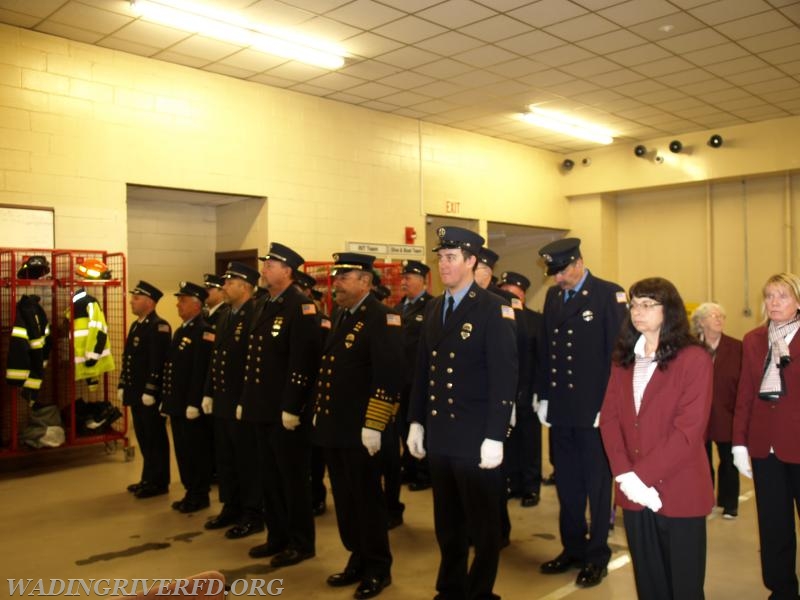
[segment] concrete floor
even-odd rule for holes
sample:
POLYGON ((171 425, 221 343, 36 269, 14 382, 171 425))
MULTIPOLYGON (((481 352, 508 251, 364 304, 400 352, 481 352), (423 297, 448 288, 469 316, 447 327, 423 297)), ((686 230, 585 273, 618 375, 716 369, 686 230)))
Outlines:
MULTIPOLYGON (((263 534, 239 540, 227 540, 221 531, 205 531, 203 523, 220 508, 215 500, 210 509, 186 516, 170 509, 170 503, 183 496, 180 483, 172 483, 169 495, 139 501, 125 491, 126 485, 139 479, 141 456, 126 462, 124 452, 96 446, 79 450, 39 450, 25 461, 5 459, 0 478, 0 531, 2 535, 4 581, 0 582, 0 598, 9 598, 8 579, 49 579, 179 578, 210 569, 223 571, 228 581, 282 578, 283 598, 351 599, 354 588, 333 589, 324 584, 327 576, 342 569, 347 558, 338 536, 329 494, 329 511, 317 520, 317 558, 292 567, 272 571, 265 561, 249 559, 246 550, 264 540, 263 534)), ((539 575, 539 564, 559 554, 557 503, 554 487, 542 487, 542 502, 535 508, 520 508, 518 501, 509 503, 512 523, 511 545, 503 551, 495 592, 506 599, 573 600, 635 599, 636 595, 621 517, 609 540, 613 551, 609 575, 599 587, 583 590, 573 586, 576 571, 554 576, 539 575)), ((706 598, 748 600, 768 596, 761 584, 752 482, 743 480, 740 516, 736 521, 723 520, 717 511, 709 517, 706 598)), ((394 559, 393 584, 380 595, 387 600, 432 599, 439 557, 432 526, 432 501, 430 491, 412 493, 402 490, 406 505, 405 524, 389 533, 394 559)), ((236 589, 241 593, 245 585, 241 581, 236 589)))

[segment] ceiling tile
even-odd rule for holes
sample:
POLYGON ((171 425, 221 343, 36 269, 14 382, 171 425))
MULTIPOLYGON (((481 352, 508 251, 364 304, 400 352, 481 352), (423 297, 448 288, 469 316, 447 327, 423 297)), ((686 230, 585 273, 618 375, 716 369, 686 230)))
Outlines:
POLYGON ((643 76, 631 70, 625 69, 620 69, 620 70, 604 73, 593 77, 592 80, 599 85, 606 87, 613 88, 620 85, 642 80, 643 76))
POLYGON ((436 61, 439 56, 423 50, 411 46, 407 46, 400 49, 384 54, 379 57, 381 61, 393 65, 406 69, 414 68, 424 64, 436 61))
POLYGON ((723 34, 733 39, 749 37, 756 35, 768 33, 793 26, 792 22, 777 11, 772 11, 763 13, 724 23, 717 26, 718 30, 723 34))
POLYGON ((576 95, 600 89, 599 87, 587 81, 578 79, 573 81, 556 84, 548 87, 548 90, 556 94, 567 98, 571 98, 576 95))
POLYGON ((457 53, 478 47, 484 45, 481 41, 454 31, 451 31, 417 43, 416 46, 444 56, 450 56, 457 53))
POLYGON ((603 54, 645 44, 646 40, 634 34, 627 30, 617 30, 605 34, 579 41, 577 44, 586 49, 599 54, 603 54))
POLYGON ((709 73, 703 69, 693 68, 659 77, 659 81, 666 85, 677 87, 687 84, 705 80, 709 78, 709 73))
POLYGON ((368 101, 368 99, 359 97, 345 92, 336 92, 330 95, 326 98, 352 104, 360 104, 364 102, 368 101))
POLYGON ((487 42, 494 42, 518 35, 531 29, 527 25, 503 15, 497 15, 495 16, 460 28, 461 32, 487 42))
POLYGON ((763 105, 756 107, 741 109, 734 112, 735 116, 751 121, 756 121, 783 118, 788 117, 788 113, 781 109, 770 105, 763 105))
POLYGON ((760 57, 764 60, 772 64, 782 65, 785 63, 792 62, 800 57, 800 43, 766 52, 760 53, 760 57))
POLYGON ((109 34, 132 22, 134 18, 125 16, 76 2, 71 2, 66 4, 49 18, 50 21, 82 29, 89 30, 104 34, 109 34))
POLYGON ((690 63, 678 57, 671 57, 635 66, 632 69, 646 76, 656 78, 665 75, 687 70, 694 70, 694 66, 690 63))
POLYGON ((373 58, 380 55, 402 47, 401 43, 370 32, 365 32, 352 37, 343 42, 347 50, 353 54, 367 58, 373 58))
MULTIPOLYGON (((94 31, 89 31, 67 25, 57 23, 47 20, 34 29, 38 31, 90 44, 96 43, 105 36, 94 31)), ((0 8, 0 21, 4 22, 2 10, 0 8)), ((39 18, 33 18, 35 23, 39 18)))
POLYGON ((394 66, 385 64, 375 60, 366 60, 350 65, 338 70, 337 72, 361 78, 367 80, 375 80, 398 72, 400 69, 394 66))
POLYGON ((205 62, 214 62, 241 50, 241 47, 198 35, 194 35, 171 46, 169 50, 183 55, 205 60, 205 62))
POLYGON ((451 110, 457 107, 451 103, 436 99, 437 100, 431 100, 412 106, 416 109, 431 114, 436 114, 451 110))
POLYGON ((49 16, 63 5, 65 0, 38 0, 34 2, 30 0, 3 0, 2 4, 4 9, 23 15, 27 15, 42 18, 49 16))
POLYGON ((760 95, 766 93, 787 90, 796 90, 800 89, 800 84, 797 80, 790 77, 779 77, 775 79, 763 80, 759 80, 758 85, 744 84, 752 93, 760 95))
POLYGON ((418 16, 452 29, 458 28, 474 22, 494 16, 496 13, 485 6, 469 0, 447 0, 447 1, 417 13, 418 16))
POLYGON ((649 43, 644 45, 608 54, 606 58, 625 66, 633 66, 665 58, 671 57, 672 54, 655 44, 649 43))
POLYGON ((285 58, 267 54, 249 49, 245 49, 221 60, 217 63, 239 68, 257 73, 271 69, 287 62, 285 58))
POLYGON ((522 34, 496 43, 496 45, 524 56, 530 56, 536 53, 556 47, 562 46, 564 42, 553 36, 542 31, 533 31, 528 33, 522 34))
POLYGON ((382 98, 383 101, 402 107, 406 107, 430 100, 431 98, 427 96, 409 91, 403 91, 395 94, 391 94, 382 98))
POLYGON ((683 58, 699 66, 704 66, 738 58, 746 56, 748 53, 740 45, 732 43, 727 43, 717 46, 692 52, 687 52, 682 54, 683 58))
POLYGON ((143 56, 151 56, 159 52, 161 48, 145 45, 112 36, 103 39, 96 43, 100 46, 143 56))
POLYGON ((767 68, 755 69, 751 71, 729 74, 725 78, 729 81, 737 85, 747 85, 779 78, 783 75, 779 70, 768 66, 767 68))
POLYGON ((731 87, 731 84, 723 79, 714 77, 706 80, 684 85, 682 89, 686 93, 701 98, 706 94, 718 90, 725 89, 731 87))
POLYGON ((496 97, 506 97, 527 92, 530 89, 528 85, 515 81, 501 81, 491 86, 489 91, 496 97))
POLYGON ((523 21, 535 27, 541 28, 585 14, 586 10, 568 0, 539 0, 539 1, 509 12, 508 14, 513 17, 523 21))
POLYGON ((787 73, 795 76, 800 75, 800 60, 790 62, 781 64, 780 66, 781 70, 787 73))
POLYGON ((515 78, 551 68, 549 66, 527 58, 516 58, 516 59, 503 63, 491 66, 485 69, 489 71, 505 77, 515 78))
POLYGON ((621 4, 627 0, 572 0, 577 4, 589 10, 597 11, 614 5, 621 4))
POLYGON ((667 131, 672 134, 679 135, 699 130, 702 127, 685 119, 677 119, 661 123, 660 126, 663 130, 667 131))
POLYGON ((407 117, 417 119, 424 117, 427 113, 420 111, 412 109, 406 108, 402 108, 392 111, 396 114, 407 117))
POLYGON ((295 27, 296 31, 307 35, 314 36, 330 41, 339 42, 353 37, 360 33, 359 29, 340 22, 322 17, 315 17, 299 24, 295 27))
POLYGON ((689 13, 708 24, 716 25, 736 19, 766 11, 771 8, 767 3, 762 0, 717 0, 717 1, 690 9, 689 13))
POLYGON ((632 26, 647 21, 670 15, 677 12, 676 7, 665 0, 631 0, 599 11, 599 14, 613 22, 626 27, 632 26))
POLYGON ((215 63, 204 67, 204 70, 236 78, 247 79, 257 74, 252 71, 218 63, 215 63))
POLYGON ((310 80, 310 84, 332 90, 341 91, 366 83, 363 79, 344 74, 340 72, 332 72, 310 80))
POLYGON ((297 82, 304 82, 329 73, 330 71, 326 69, 300 63, 296 61, 289 61, 279 66, 269 70, 266 74, 286 79, 291 79, 297 82))
POLYGON ((588 59, 595 55, 577 46, 569 45, 559 47, 537 53, 532 56, 538 61, 551 66, 556 67, 562 65, 569 64, 588 59))
POLYGON ((756 69, 760 69, 768 66, 764 62, 754 56, 747 56, 742 58, 737 59, 706 66, 707 70, 719 76, 727 76, 742 72, 750 71, 756 69))
POLYGON ((638 97, 644 94, 668 89, 667 87, 653 80, 643 80, 618 86, 614 89, 619 93, 627 96, 638 97))
POLYGON ((524 77, 519 78, 519 80, 530 85, 538 87, 547 87, 566 83, 575 79, 575 78, 568 74, 556 69, 550 69, 550 70, 538 72, 524 77))
POLYGON ((650 41, 658 42, 694 31, 702 29, 707 26, 701 21, 684 12, 679 12, 635 25, 628 28, 634 33, 650 41))
POLYGON ((682 91, 671 88, 666 89, 639 95, 637 99, 641 102, 657 106, 663 109, 663 103, 682 99, 686 97, 682 91))
POLYGON ((246 18, 254 22, 273 26, 284 27, 293 27, 313 17, 313 15, 307 11, 291 6, 285 4, 277 0, 258 0, 258 1, 244 8, 239 12, 246 18))
POLYGON ((470 72, 452 77, 447 79, 451 82, 466 88, 482 87, 494 84, 502 80, 500 76, 494 74, 486 71, 470 71, 470 72))
POLYGON ((360 105, 374 110, 385 112, 391 112, 400 107, 397 105, 395 105, 381 101, 372 100, 364 103, 360 105))
POLYGON ((605 73, 616 70, 620 67, 615 63, 601 57, 596 57, 560 67, 561 70, 574 76, 579 77, 591 77, 597 74, 605 73))
POLYGON ((258 74, 251 77, 249 80, 266 85, 282 88, 288 88, 296 84, 296 81, 281 78, 264 74, 258 74))
POLYGON ((607 102, 622 98, 624 97, 612 90, 606 89, 599 89, 589 92, 575 95, 573 99, 578 102, 588 105, 595 105, 593 104, 603 105, 607 102))
POLYGON ((758 35, 745 39, 739 40, 739 44, 752 52, 758 53, 795 44, 800 37, 800 28, 794 26, 770 33, 758 35))
POLYGON ((442 2, 442 0, 380 0, 381 3, 409 13, 414 13, 434 5, 442 2))
POLYGON ((547 27, 545 30, 549 33, 559 38, 570 42, 574 42, 593 37, 599 34, 607 33, 620 29, 615 24, 594 14, 588 14, 547 27))
POLYGON ((299 83, 301 84, 296 84, 291 87, 291 90, 302 93, 317 96, 327 96, 331 94, 332 90, 325 88, 320 87, 307 83, 299 83))
POLYGON ((457 93, 465 89, 463 86, 457 85, 448 81, 435 81, 435 82, 415 88, 413 91, 433 98, 439 98, 457 93))
POLYGON ((681 116, 685 118, 694 119, 697 117, 718 113, 718 109, 702 102, 700 105, 683 108, 681 111, 681 116))
POLYGON ((720 45, 726 42, 727 38, 711 28, 705 28, 670 38, 660 41, 659 45, 681 55, 693 51, 720 45))
POLYGON ((784 102, 788 100, 800 99, 800 87, 796 86, 792 88, 785 89, 778 91, 765 92, 760 89, 757 93, 758 95, 768 101, 773 103, 780 102, 784 102))
POLYGON ((488 45, 457 54, 452 57, 453 59, 478 68, 482 68, 514 59, 516 55, 503 49, 489 45, 488 45))
POLYGON ((351 1, 352 0, 281 0, 289 5, 301 8, 314 13, 321 14, 336 8, 351 1))
POLYGON ((470 71, 470 67, 462 63, 449 59, 441 59, 437 61, 416 67, 414 70, 435 78, 440 78, 444 79, 465 73, 470 71))
POLYGON ((398 88, 399 89, 413 89, 436 81, 431 77, 410 71, 403 71, 398 73, 388 76, 379 80, 380 83, 398 88))
POLYGON ((368 82, 354 87, 347 90, 347 92, 355 95, 369 99, 375 99, 392 94, 398 93, 400 91, 396 88, 378 83, 372 82, 368 82))
POLYGON ((446 31, 444 28, 414 16, 407 16, 373 30, 374 32, 392 39, 408 44, 413 44, 422 40, 436 36, 446 31))
POLYGON ((739 110, 753 107, 763 105, 765 101, 752 95, 748 95, 744 97, 732 100, 726 100, 716 101, 715 104, 722 109, 729 112, 735 112, 739 110))
POLYGON ((492 98, 491 94, 485 89, 474 89, 470 90, 466 90, 450 96, 443 98, 444 100, 460 106, 469 107, 476 105, 489 100, 492 98))
POLYGON ((675 113, 682 113, 686 110, 703 106, 708 106, 703 102, 693 97, 685 96, 681 98, 666 101, 661 104, 661 108, 664 110, 675 113))
POLYGON ((138 44, 147 45, 158 48, 162 48, 170 46, 184 39, 188 38, 191 34, 187 32, 140 20, 136 20, 120 29, 112 35, 114 38, 124 40, 138 44))
POLYGON ((496 11, 504 13, 528 4, 535 2, 537 0, 475 0, 476 2, 496 11))
POLYGON ((13 11, 0 7, 0 22, 11 25, 27 28, 32 28, 43 19, 39 17, 13 11))

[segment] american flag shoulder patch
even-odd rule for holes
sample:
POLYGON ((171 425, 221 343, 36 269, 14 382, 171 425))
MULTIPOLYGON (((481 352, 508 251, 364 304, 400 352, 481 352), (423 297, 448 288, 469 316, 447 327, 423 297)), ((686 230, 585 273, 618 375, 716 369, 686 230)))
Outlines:
POLYGON ((324 319, 321 319, 320 326, 325 329, 331 329, 331 320, 326 318, 322 318, 324 319))
POLYGON ((503 305, 501 307, 501 313, 502 317, 511 320, 515 320, 514 310, 511 306, 503 305))
POLYGON ((627 303, 627 297, 625 292, 623 291, 620 291, 616 292, 616 301, 619 303, 627 303))
POLYGON ((400 315, 392 313, 387 313, 387 325, 392 326, 401 326, 402 321, 400 315))
POLYGON ((305 315, 315 315, 317 311, 316 310, 316 306, 313 304, 308 303, 310 304, 302 304, 302 314, 305 315))
POLYGON ((202 340, 207 341, 214 342, 215 340, 215 333, 212 331, 205 331, 207 332, 203 332, 202 340))

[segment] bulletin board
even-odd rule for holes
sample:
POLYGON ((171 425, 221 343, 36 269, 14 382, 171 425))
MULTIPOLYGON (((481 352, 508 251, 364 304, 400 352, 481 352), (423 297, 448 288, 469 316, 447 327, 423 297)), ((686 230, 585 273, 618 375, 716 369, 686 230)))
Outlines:
POLYGON ((0 244, 4 247, 16 247, 50 249, 55 249, 54 230, 54 213, 52 209, 27 208, 0 206, 0 244))

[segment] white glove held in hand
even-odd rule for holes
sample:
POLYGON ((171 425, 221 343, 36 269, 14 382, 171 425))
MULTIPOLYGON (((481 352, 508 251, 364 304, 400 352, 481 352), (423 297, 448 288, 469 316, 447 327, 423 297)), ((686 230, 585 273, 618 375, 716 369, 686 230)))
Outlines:
POLYGON ((485 438, 481 445, 480 452, 481 461, 480 459, 479 467, 485 469, 493 469, 497 467, 502 463, 503 457, 503 442, 485 438))
POLYGON ((752 472, 748 450, 747 450, 746 446, 732 446, 733 462, 740 474, 748 478, 752 479, 752 472))
POLYGON ((544 399, 538 402, 539 405, 536 411, 538 419, 543 426, 549 427, 552 425, 547 421, 548 405, 548 400, 544 399))
POLYGON ((417 459, 423 459, 426 455, 426 451, 424 447, 424 428, 420 423, 413 422, 410 425, 406 443, 409 450, 412 456, 417 459))
POLYGON ((235 412, 235 416, 236 420, 241 420, 242 418, 243 408, 240 404, 236 406, 235 412))
POLYGON ((368 452, 370 456, 372 456, 379 452, 381 447, 381 432, 364 427, 362 427, 361 438, 362 436, 362 443, 368 452))
POLYGON ((144 406, 148 406, 148 407, 156 405, 155 404, 155 397, 149 394, 143 394, 141 398, 141 399, 144 406))
POLYGON ((626 496, 631 501, 649 508, 654 512, 658 512, 662 506, 659 494, 655 488, 646 486, 641 480, 635 472, 631 471, 620 475, 615 478, 620 485, 620 489, 626 496))
POLYGON ((186 409, 185 415, 187 419, 192 420, 200 417, 201 413, 197 407, 193 406, 187 406, 186 409))
POLYGON ((593 428, 599 428, 600 422, 600 412, 598 412, 595 419, 593 424, 593 428))
POLYGON ((283 427, 287 430, 292 431, 297 428, 300 424, 300 416, 290 413, 286 411, 282 411, 281 417, 283 427))
POLYGON ((202 399, 201 406, 203 413, 207 415, 212 413, 213 409, 213 398, 209 396, 204 396, 202 399))
POLYGON ((516 404, 512 404, 512 411, 510 416, 510 420, 509 424, 511 428, 516 427, 517 422, 516 411, 516 404))

